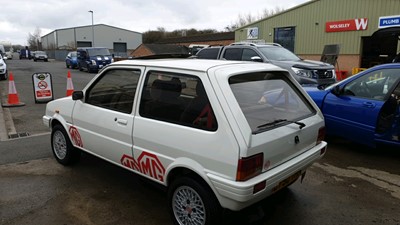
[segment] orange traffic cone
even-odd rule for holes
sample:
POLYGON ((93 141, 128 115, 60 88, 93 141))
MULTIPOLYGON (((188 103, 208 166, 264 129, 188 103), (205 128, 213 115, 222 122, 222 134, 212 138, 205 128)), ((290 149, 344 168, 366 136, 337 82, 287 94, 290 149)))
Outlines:
POLYGON ((67 82, 67 89, 66 96, 71 96, 74 90, 73 84, 72 81, 70 71, 68 71, 67 82))
POLYGON ((3 107, 14 107, 23 106, 26 104, 21 102, 20 103, 19 99, 15 85, 14 79, 12 74, 10 71, 9 78, 9 88, 8 101, 6 104, 2 104, 3 107))

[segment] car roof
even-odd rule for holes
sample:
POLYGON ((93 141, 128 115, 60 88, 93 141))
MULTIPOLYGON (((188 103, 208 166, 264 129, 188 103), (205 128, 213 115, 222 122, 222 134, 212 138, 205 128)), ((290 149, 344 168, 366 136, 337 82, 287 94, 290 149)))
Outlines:
POLYGON ((388 69, 392 68, 396 68, 400 67, 400 63, 386 63, 388 64, 383 64, 377 65, 373 67, 369 68, 369 69, 373 68, 375 69, 379 69, 390 68, 388 69))
POLYGON ((204 72, 210 69, 210 68, 227 66, 232 65, 238 65, 236 66, 245 65, 251 65, 256 68, 267 70, 283 70, 278 67, 271 64, 263 63, 252 62, 240 61, 218 60, 200 59, 150 59, 148 60, 125 60, 116 62, 111 64, 110 66, 117 65, 145 66, 149 66, 169 68, 175 68, 189 70, 203 71, 204 72))

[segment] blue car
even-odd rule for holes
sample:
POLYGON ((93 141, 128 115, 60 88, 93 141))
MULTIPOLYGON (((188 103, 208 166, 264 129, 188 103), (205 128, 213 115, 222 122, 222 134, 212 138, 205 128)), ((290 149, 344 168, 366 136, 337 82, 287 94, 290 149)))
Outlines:
POLYGON ((78 68, 77 53, 76 51, 72 52, 69 52, 65 60, 67 69, 68 68, 78 68))
POLYGON ((394 63, 376 66, 323 89, 319 89, 316 87, 304 87, 304 88, 322 111, 325 118, 326 128, 327 135, 337 136, 375 148, 377 144, 386 144, 400 146, 400 63, 394 63))

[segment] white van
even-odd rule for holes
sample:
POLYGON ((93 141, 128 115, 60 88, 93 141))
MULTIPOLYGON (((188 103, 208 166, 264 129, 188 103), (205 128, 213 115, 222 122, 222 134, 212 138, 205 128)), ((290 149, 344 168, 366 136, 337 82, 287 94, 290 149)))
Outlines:
POLYGON ((52 101, 47 104, 43 122, 52 130, 51 139, 51 147, 57 162, 66 165, 79 161, 80 152, 84 151, 166 186, 168 190, 168 209, 175 224, 219 224, 221 209, 240 210, 261 200, 296 181, 312 163, 319 159, 325 154, 327 143, 323 141, 325 131, 323 115, 309 97, 287 71, 269 64, 215 60, 167 59, 162 60, 129 60, 116 62, 105 68, 81 91, 75 91, 72 96, 52 101))

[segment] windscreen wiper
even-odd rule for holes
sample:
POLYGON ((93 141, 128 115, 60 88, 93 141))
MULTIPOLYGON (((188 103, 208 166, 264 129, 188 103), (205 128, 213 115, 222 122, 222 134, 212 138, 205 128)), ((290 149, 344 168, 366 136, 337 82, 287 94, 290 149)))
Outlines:
POLYGON ((305 127, 306 125, 304 123, 296 121, 292 121, 285 119, 279 119, 275 120, 271 122, 270 122, 257 126, 257 128, 261 128, 271 126, 284 122, 291 122, 296 124, 299 125, 299 129, 301 129, 305 127))

